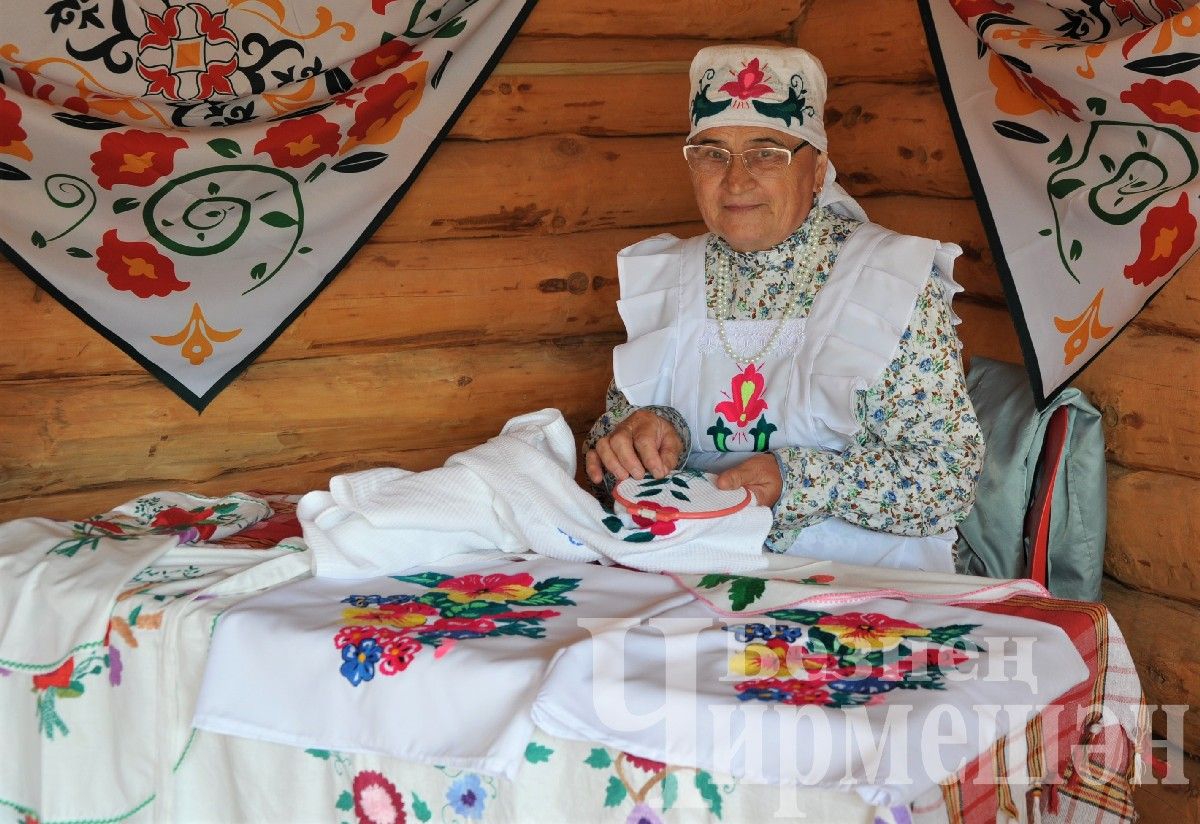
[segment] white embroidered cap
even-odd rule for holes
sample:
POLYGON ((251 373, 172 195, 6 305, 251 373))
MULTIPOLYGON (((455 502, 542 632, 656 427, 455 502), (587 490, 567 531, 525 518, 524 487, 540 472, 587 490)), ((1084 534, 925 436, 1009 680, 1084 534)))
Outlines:
POLYGON ((690 68, 690 124, 689 139, 702 130, 718 126, 761 126, 779 130, 811 143, 822 152, 827 152, 827 141, 823 121, 823 113, 827 92, 827 76, 819 60, 805 50, 795 47, 744 45, 720 45, 703 48, 695 55, 690 68))

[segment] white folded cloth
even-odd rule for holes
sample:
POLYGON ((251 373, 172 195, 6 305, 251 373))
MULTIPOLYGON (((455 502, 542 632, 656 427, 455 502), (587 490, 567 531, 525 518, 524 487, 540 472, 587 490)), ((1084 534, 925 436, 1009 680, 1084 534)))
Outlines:
POLYGON ((639 531, 626 514, 619 529, 604 523, 614 517, 574 481, 576 462, 574 437, 558 409, 546 409, 511 419, 497 436, 477 447, 452 456, 443 467, 418 474, 399 469, 376 469, 332 478, 329 491, 311 492, 300 500, 297 513, 319 577, 350 578, 373 577, 456 554, 498 550, 506 552, 531 551, 561 560, 610 562, 654 572, 745 572, 765 567, 767 560, 761 548, 773 519, 769 508, 753 504, 732 515, 713 519, 676 521, 674 530, 660 535, 641 530, 637 540, 626 540, 639 531))

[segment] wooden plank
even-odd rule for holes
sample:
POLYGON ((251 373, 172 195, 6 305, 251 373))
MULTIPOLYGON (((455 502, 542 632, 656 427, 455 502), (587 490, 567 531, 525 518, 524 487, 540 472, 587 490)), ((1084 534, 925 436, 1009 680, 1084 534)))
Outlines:
POLYGON ((479 140, 495 140, 570 132, 588 136, 685 134, 688 127, 687 101, 689 88, 686 63, 611 63, 504 64, 487 80, 451 130, 451 137, 479 140))
POLYGON ((678 137, 592 138, 574 136, 528 138, 487 144, 459 141, 446 142, 375 237, 382 241, 423 240, 451 237, 529 236, 634 226, 668 225, 699 219, 678 137))
POLYGON ((974 201, 969 199, 904 195, 865 196, 858 200, 872 221, 899 232, 956 243, 962 247, 963 253, 956 262, 954 276, 970 296, 1000 304, 1004 301, 1003 291, 982 223, 974 201))
MULTIPOLYGON (((1134 805, 1140 817, 1140 821, 1150 824, 1157 822, 1169 822, 1173 824, 1200 824, 1200 759, 1184 755, 1179 757, 1182 763, 1183 783, 1160 783, 1147 774, 1143 783, 1134 789, 1134 805)), ((1164 751, 1154 753, 1160 758, 1167 757, 1164 751)))
POLYGON ((950 124, 936 84, 900 86, 875 82, 854 82, 831 88, 825 114, 830 154, 839 172, 839 181, 854 196, 876 194, 914 194, 966 199, 971 197, 969 183, 954 140, 950 124))
POLYGON ((323 456, 401 449, 431 449, 492 436, 509 416, 556 405, 577 425, 599 413, 611 371, 611 350, 621 336, 609 335, 551 343, 481 345, 306 359, 254 365, 199 416, 148 375, 71 378, 10 383, 0 395, 0 502, 135 481, 143 489, 213 480, 234 468, 245 471, 268 467, 285 474, 290 464, 323 456))
POLYGON ((1134 322, 1141 326, 1194 338, 1200 338, 1200 255, 1196 255, 1153 299, 1134 322))
POLYGON ((1196 540, 1200 533, 1200 480, 1166 473, 1147 471, 1127 471, 1117 466, 1110 466, 1108 487, 1108 526, 1104 572, 1130 587, 1200 606, 1200 559, 1196 552, 1196 540))
POLYGON ((887 0, 854 0, 853 13, 849 13, 845 0, 816 0, 797 29, 796 44, 813 52, 823 63, 832 84, 864 80, 894 83, 911 82, 933 82, 935 77, 916 3, 887 0))
POLYGON ((1200 342, 1188 339, 1131 328, 1110 345, 1075 382, 1105 415, 1107 457, 1127 467, 1162 470, 1195 478, 1200 477, 1200 418, 1195 414, 1200 408, 1200 342))
MULTIPOLYGON (((530 238, 454 239, 428 242, 368 243, 308 310, 301 315, 260 358, 258 362, 489 342, 526 342, 618 332, 621 328, 614 305, 617 298, 616 251, 651 234, 653 230, 634 228, 530 238)), ((0 304, 20 307, 0 329, 0 381, 89 374, 140 373, 142 368, 43 293, 13 266, 0 262, 0 304)), ((668 228, 682 237, 703 232, 703 224, 688 223, 668 228)))
MULTIPOLYGON (((632 64, 653 61, 671 61, 684 63, 684 73, 697 52, 706 46, 727 42, 722 39, 709 39, 689 37, 656 37, 651 44, 645 38, 625 36, 583 37, 576 36, 536 36, 523 32, 509 45, 494 73, 504 74, 512 64, 535 63, 619 63, 632 64)), ((778 41, 770 39, 751 39, 742 41, 778 45, 778 41)))
POLYGON ((1010 363, 1021 363, 1022 359, 1019 345, 1010 315, 1005 310, 966 299, 955 300, 954 309, 963 321, 956 329, 963 344, 963 364, 969 369, 971 357, 977 355, 1010 363))
MULTIPOLYGON (((652 4, 636 0, 606 0, 602 3, 583 3, 576 0, 540 0, 521 30, 526 35, 569 35, 573 36, 606 35, 620 37, 694 37, 734 41, 746 38, 762 38, 785 34, 804 8, 803 0, 656 0, 652 4)), ((653 41, 647 41, 647 51, 653 51, 653 41)))
MULTIPOLYGON (((1155 705, 1180 704, 1194 708, 1200 705, 1200 608, 1131 589, 1107 578, 1103 584, 1102 599, 1119 625, 1128 644, 1148 702, 1155 705)), ((1200 715, 1193 708, 1184 719, 1183 748, 1190 753, 1200 753, 1200 715)), ((1158 734, 1163 736, 1165 717, 1160 713, 1155 719, 1158 734)))

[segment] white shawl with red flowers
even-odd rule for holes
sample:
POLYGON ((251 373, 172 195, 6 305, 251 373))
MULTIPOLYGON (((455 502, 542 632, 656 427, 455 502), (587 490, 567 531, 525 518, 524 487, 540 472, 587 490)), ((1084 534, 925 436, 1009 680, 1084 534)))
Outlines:
POLYGON ((0 249, 40 286, 200 410, 316 297, 393 208, 534 4, 488 0, 375 0, 371 4, 281 3, 191 3, 150 10, 118 0, 97 4, 8 4, 0 40, 0 249))
POLYGON ((1036 0, 921 0, 926 31, 959 144, 1019 333, 1035 394, 1042 405, 1086 366, 1194 254, 1200 241, 1200 158, 1195 147, 1200 129, 1200 6, 1181 0, 1071 0, 1050 4, 1036 0))

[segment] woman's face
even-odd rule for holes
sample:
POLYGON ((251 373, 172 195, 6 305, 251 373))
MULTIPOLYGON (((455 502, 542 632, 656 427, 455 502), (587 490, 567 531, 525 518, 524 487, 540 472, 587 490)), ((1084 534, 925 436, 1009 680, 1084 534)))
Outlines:
MULTIPOLYGON (((691 177, 699 209, 709 230, 719 235, 735 250, 744 252, 764 250, 781 243, 803 223, 811 207, 816 187, 824 178, 827 159, 812 146, 806 145, 793 156, 791 163, 781 176, 770 178, 754 177, 746 169, 741 158, 735 156, 723 175, 702 175, 692 171, 691 177)), ((720 147, 736 153, 747 149, 768 147, 795 148, 802 140, 777 130, 763 127, 739 126, 724 126, 705 129, 688 142, 720 147)))

